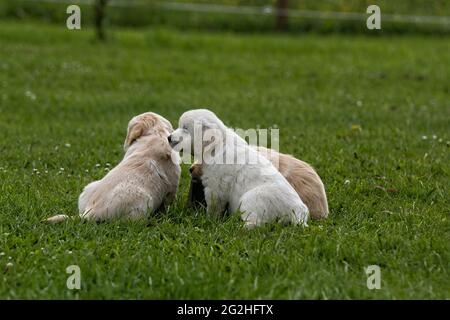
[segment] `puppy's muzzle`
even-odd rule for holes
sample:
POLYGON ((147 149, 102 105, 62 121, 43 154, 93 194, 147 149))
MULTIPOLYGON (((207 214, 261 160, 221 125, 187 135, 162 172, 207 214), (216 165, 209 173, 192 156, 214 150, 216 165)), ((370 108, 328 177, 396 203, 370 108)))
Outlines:
POLYGON ((167 139, 168 139, 169 144, 173 149, 180 141, 181 143, 181 140, 177 140, 173 139, 172 135, 169 135, 167 139))

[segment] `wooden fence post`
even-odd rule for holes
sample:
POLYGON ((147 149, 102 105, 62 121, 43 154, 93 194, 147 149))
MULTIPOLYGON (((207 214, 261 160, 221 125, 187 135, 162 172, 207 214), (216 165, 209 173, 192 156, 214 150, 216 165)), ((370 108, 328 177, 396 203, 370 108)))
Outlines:
POLYGON ((108 0, 96 0, 94 9, 95 13, 95 18, 94 16, 97 36, 99 40, 104 41, 106 38, 106 34, 104 29, 104 25, 106 6, 108 2, 108 0))
POLYGON ((289 0, 277 0, 276 7, 276 30, 279 31, 284 31, 287 29, 288 25, 288 19, 287 12, 289 0))

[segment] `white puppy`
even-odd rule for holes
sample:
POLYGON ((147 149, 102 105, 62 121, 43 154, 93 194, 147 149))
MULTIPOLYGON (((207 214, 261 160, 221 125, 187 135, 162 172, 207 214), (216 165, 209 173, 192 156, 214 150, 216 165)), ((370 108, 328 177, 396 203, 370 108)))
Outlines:
POLYGON ((191 152, 200 162, 203 157, 202 172, 203 170, 202 181, 205 188, 205 196, 208 213, 223 213, 228 208, 229 212, 234 213, 240 210, 247 227, 257 226, 276 219, 286 222, 306 225, 308 217, 308 209, 293 188, 268 159, 260 155, 232 130, 228 129, 214 113, 205 109, 186 111, 179 120, 179 128, 169 136, 169 142, 174 149, 191 152), (194 149, 199 146, 202 154, 197 154, 194 149), (196 132, 201 131, 201 136, 196 132))
MULTIPOLYGON (((291 155, 279 153, 277 151, 260 146, 250 146, 255 148, 262 155, 272 162, 272 163, 291 185, 308 208, 309 212, 310 218, 317 219, 326 218, 329 212, 327 198, 324 185, 321 179, 312 166, 305 162, 297 159, 291 155)), ((202 164, 195 163, 189 169, 191 177, 191 186, 189 196, 189 205, 196 206, 200 204, 206 205, 204 202, 204 196, 202 180, 202 164)))
MULTIPOLYGON (((148 212, 152 212, 169 203, 174 199, 178 186, 180 174, 179 157, 169 146, 167 138, 173 129, 169 121, 154 113, 148 112, 135 117, 129 122, 127 135, 124 145, 125 155, 122 161, 103 178, 87 185, 79 197, 78 205, 81 218, 97 220, 104 220, 118 217, 137 218, 144 217, 148 212)), ((58 222, 69 217, 64 215, 59 215, 46 220, 50 222, 58 222)))

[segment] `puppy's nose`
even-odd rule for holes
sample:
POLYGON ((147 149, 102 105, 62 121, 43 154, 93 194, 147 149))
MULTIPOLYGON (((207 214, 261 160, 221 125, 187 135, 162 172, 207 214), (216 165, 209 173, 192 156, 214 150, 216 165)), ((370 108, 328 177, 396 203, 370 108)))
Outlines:
POLYGON ((168 137, 169 138, 167 138, 169 143, 171 143, 172 139, 170 134, 168 137))
POLYGON ((191 174, 194 170, 194 168, 192 165, 189 169, 189 171, 191 174))

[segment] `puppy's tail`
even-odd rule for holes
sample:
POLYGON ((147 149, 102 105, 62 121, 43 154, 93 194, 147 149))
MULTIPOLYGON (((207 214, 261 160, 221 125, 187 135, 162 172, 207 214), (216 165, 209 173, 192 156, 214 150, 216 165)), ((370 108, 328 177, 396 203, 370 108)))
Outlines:
POLYGON ((79 218, 75 216, 70 216, 62 214, 59 214, 46 219, 42 220, 42 222, 53 224, 60 223, 67 220, 72 219, 79 218))

